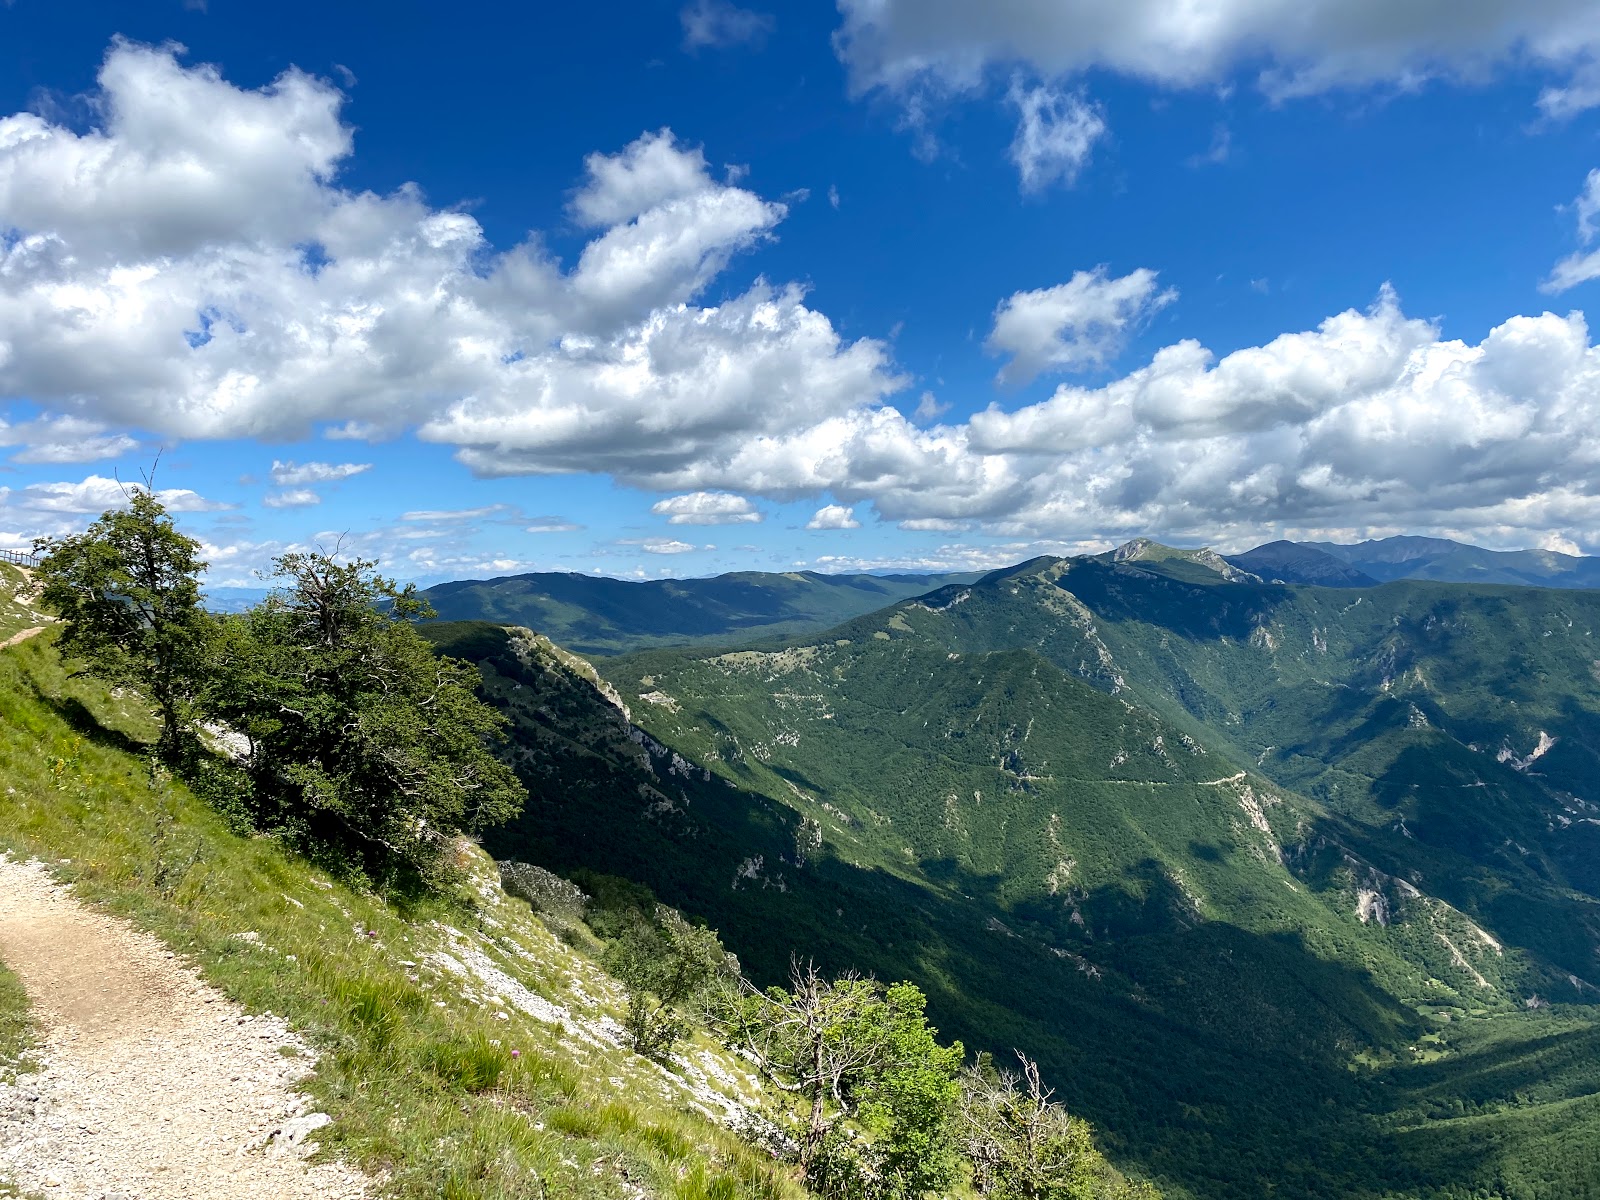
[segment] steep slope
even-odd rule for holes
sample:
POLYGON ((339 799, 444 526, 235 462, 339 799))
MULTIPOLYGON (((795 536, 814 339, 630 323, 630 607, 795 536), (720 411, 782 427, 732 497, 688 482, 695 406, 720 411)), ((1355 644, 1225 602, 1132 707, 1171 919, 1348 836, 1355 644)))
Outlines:
POLYGON ((1493 551, 1445 539, 1408 536, 1399 536, 1350 545, 1333 543, 1298 543, 1303 547, 1326 553, 1379 581, 1418 579, 1448 582, 1567 588, 1600 588, 1600 558, 1573 555, 1547 550, 1493 551))
MULTIPOLYGON (((1170 719, 1077 677, 1109 669, 1101 654, 1056 663, 1046 649, 1092 645, 1093 616, 1049 575, 1049 560, 884 610, 784 650, 639 654, 603 663, 609 684, 539 637, 479 626, 462 629, 446 646, 483 663, 487 689, 518 721, 518 766, 537 798, 520 824, 490 843, 500 853, 631 874, 718 925, 756 976, 775 979, 795 951, 922 984, 941 1028, 1000 1053, 1017 1044, 1040 1056, 1065 1098, 1105 1128, 1115 1151, 1182 1196, 1265 1196, 1267 1183, 1295 1196, 1469 1196, 1488 1179, 1519 1178, 1539 1162, 1537 1138, 1500 1140, 1493 1154, 1462 1152, 1463 1119, 1497 1137, 1515 1121, 1560 1138, 1599 1128, 1593 1095, 1595 1026, 1585 1010, 1525 1012, 1526 997, 1560 983, 1560 973, 1538 955, 1501 942, 1425 886, 1372 864, 1322 804, 1274 784, 1176 708, 1170 719)), ((1191 571, 1160 558, 1152 565, 1095 564, 1099 570, 1191 571)), ((1564 1150, 1554 1176, 1582 1179, 1582 1158, 1564 1150)))
MULTIPOLYGON (((1106 690, 1137 699, 1176 720, 1188 719, 1278 783, 1325 800, 1337 827, 1392 872, 1402 863, 1428 876, 1435 890, 1514 943, 1532 947, 1582 981, 1592 978, 1600 935, 1591 897, 1596 885, 1595 781, 1600 778, 1599 593, 1540 589, 1471 588, 1408 581, 1360 591, 1197 582, 1133 565, 1064 560, 1012 580, 1013 594, 995 595, 1011 638, 1034 637, 1045 655, 1106 690), (1080 615, 1076 626, 1051 619, 1049 609, 1066 602, 1080 615)), ((978 618, 982 605, 952 619, 981 644, 992 643, 1000 613, 978 618)), ((1569 983, 1569 996, 1588 987, 1569 983)))
MULTIPOLYGON (((468 882, 461 894, 384 899, 286 854, 273 839, 238 833, 221 814, 149 762, 150 718, 136 698, 67 674, 47 635, 0 652, 0 853, 41 861, 80 901, 143 928, 251 1014, 251 1036, 278 1057, 268 1034, 292 1028, 295 1043, 315 1057, 314 1073, 298 1084, 333 1121, 314 1133, 313 1143, 372 1172, 383 1196, 496 1200, 572 1197, 599 1200, 803 1199, 788 1174, 724 1127, 761 1094, 738 1058, 702 1035, 664 1067, 625 1050, 616 1019, 625 1007, 617 983, 501 889, 493 862, 469 844, 457 847, 468 882)), ((93 1155, 109 1146, 48 1107, 60 1101, 49 1075, 39 1082, 42 1099, 0 1112, 31 1156, 63 1143, 93 1155)), ((0 968, 0 1057, 16 1050, 15 979, 0 968)), ((212 1082, 248 1093, 228 1099, 242 1112, 264 1100, 264 1089, 225 1076, 212 1082)), ((89 1163, 61 1163, 62 1193, 99 1196, 77 1186, 89 1163)), ((157 1118, 172 1098, 146 1088, 141 1101, 157 1118)), ((171 1195, 189 1176, 181 1176, 140 1195, 171 1195)), ((0 1092, 11 1063, 0 1060, 0 1092)))
POLYGON ((608 654, 652 646, 740 641, 762 636, 803 636, 888 604, 950 583, 971 581, 977 574, 909 575, 830 575, 813 572, 766 573, 742 571, 705 579, 630 581, 571 573, 541 573, 439 584, 423 593, 443 620, 481 620, 533 628, 580 654, 608 654))

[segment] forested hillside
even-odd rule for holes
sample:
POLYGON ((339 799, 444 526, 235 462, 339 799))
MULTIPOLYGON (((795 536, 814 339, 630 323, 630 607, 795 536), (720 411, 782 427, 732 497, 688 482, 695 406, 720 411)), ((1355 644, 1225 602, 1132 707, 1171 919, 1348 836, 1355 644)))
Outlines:
POLYGON ((828 961, 917 980, 942 1026, 983 1048, 1030 1045, 1066 1098, 1111 1132, 1113 1150, 1181 1195, 1585 1197, 1600 1140, 1591 886, 1583 876, 1596 693, 1590 594, 1404 584, 1341 590, 1267 586, 1194 555, 1148 548, 1118 559, 1038 561, 884 609, 792 646, 710 654, 657 650, 599 663, 627 712, 602 697, 587 667, 538 639, 483 627, 459 630, 448 645, 486 665, 488 691, 516 720, 517 764, 535 799, 491 844, 569 869, 616 867, 717 924, 756 974, 776 979, 794 948, 826 945, 828 961))
POLYGON ((882 606, 951 583, 972 581, 978 574, 828 574, 805 572, 737 572, 704 579, 632 581, 574 573, 541 573, 440 584, 426 590, 424 596, 442 620, 482 620, 534 628, 568 649, 587 654, 609 654, 659 645, 723 644, 763 637, 802 637, 882 606))

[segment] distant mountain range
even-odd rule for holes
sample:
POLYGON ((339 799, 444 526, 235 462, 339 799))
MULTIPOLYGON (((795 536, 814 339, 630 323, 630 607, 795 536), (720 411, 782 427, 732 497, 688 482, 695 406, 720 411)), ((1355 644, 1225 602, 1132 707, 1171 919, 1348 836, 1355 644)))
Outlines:
POLYGON ((1548 550, 1494 551, 1446 539, 1409 536, 1400 536, 1348 545, 1328 542, 1275 541, 1239 555, 1227 556, 1228 562, 1267 581, 1325 586, 1364 587, 1401 579, 1415 579, 1462 583, 1572 588, 1600 588, 1600 558, 1570 555, 1548 550))
POLYGON ((633 581, 574 573, 538 573, 438 584, 422 593, 443 620, 481 620, 533 628, 563 647, 585 654, 607 654, 661 645, 707 644, 735 639, 803 636, 885 606, 950 584, 976 581, 981 572, 934 574, 825 574, 807 571, 778 573, 736 572, 710 578, 633 581))

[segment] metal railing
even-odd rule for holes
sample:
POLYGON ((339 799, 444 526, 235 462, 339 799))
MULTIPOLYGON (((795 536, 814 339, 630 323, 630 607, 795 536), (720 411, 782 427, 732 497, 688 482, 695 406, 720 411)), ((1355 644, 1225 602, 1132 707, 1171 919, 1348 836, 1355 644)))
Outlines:
POLYGON ((0 560, 11 564, 35 569, 39 564, 39 556, 28 550, 0 549, 0 560))

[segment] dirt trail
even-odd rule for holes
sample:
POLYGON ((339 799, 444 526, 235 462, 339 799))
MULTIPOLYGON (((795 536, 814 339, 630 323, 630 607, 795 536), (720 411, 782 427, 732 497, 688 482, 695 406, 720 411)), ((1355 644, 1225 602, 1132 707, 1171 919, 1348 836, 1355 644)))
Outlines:
POLYGON ((249 1016, 203 983, 156 940, 77 902, 38 864, 0 858, 0 959, 21 979, 42 1034, 33 1056, 44 1068, 0 1087, 0 1177, 52 1200, 354 1200, 367 1194, 367 1178, 339 1164, 307 1166, 305 1135, 326 1122, 293 1087, 311 1060, 279 1053, 286 1046, 303 1051, 281 1019, 249 1016))
POLYGON ((0 642, 0 649, 4 649, 18 644, 38 634, 44 632, 45 626, 38 626, 21 630, 10 637, 0 642))

